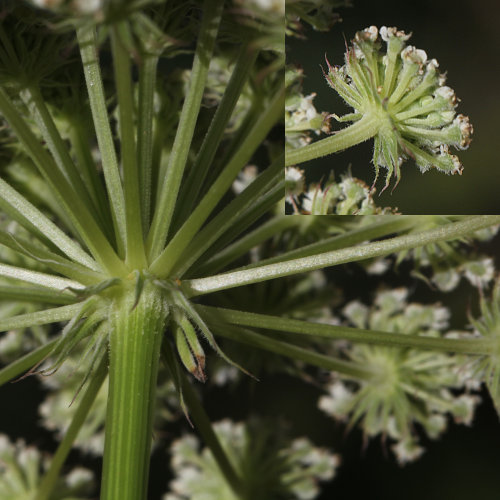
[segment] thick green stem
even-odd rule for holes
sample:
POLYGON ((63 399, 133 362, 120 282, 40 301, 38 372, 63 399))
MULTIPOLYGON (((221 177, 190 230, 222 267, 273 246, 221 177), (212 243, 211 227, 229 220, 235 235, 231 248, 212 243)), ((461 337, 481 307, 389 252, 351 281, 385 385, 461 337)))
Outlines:
POLYGON ((64 437, 51 461, 50 466, 39 487, 36 495, 35 500, 49 500, 58 482, 61 469, 81 428, 85 421, 95 399, 107 375, 106 356, 104 355, 102 360, 95 372, 89 385, 83 396, 67 430, 65 432, 64 437))
POLYGON ((358 121, 346 128, 339 131, 330 137, 321 140, 300 148, 292 150, 286 152, 285 166, 297 165, 313 159, 344 150, 363 142, 375 136, 378 132, 380 128, 380 121, 377 116, 367 114, 358 121))
POLYGON ((189 296, 200 295, 217 291, 310 271, 385 255, 422 246, 433 243, 461 238, 481 229, 495 225, 500 223, 500 215, 484 215, 482 216, 472 216, 458 222, 448 224, 429 230, 370 243, 291 260, 217 275, 210 277, 190 280, 183 283, 184 292, 189 296))
POLYGON ((101 489, 101 500, 142 500, 147 498, 147 490, 152 432, 152 424, 161 340, 167 314, 160 292, 147 283, 138 303, 134 309, 135 295, 133 287, 121 296, 115 299, 110 318, 111 325, 109 342, 110 374, 102 484, 101 489))
POLYGON ((182 110, 180 119, 170 157, 166 178, 158 181, 163 185, 156 207, 147 241, 148 256, 154 259, 159 255, 163 248, 168 235, 179 189, 186 165, 207 78, 208 70, 214 47, 224 4, 223 0, 208 0, 204 3, 203 14, 203 19, 198 40, 191 73, 189 86, 182 110))

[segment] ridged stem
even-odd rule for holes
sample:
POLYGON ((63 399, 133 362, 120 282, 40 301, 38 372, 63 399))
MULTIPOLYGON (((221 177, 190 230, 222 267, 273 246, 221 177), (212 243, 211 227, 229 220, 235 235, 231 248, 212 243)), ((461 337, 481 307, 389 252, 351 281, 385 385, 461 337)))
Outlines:
POLYGON ((159 291, 147 283, 138 303, 134 309, 135 295, 132 286, 129 291, 115 300, 110 317, 111 328, 109 341, 110 373, 102 483, 101 488, 101 500, 139 500, 147 498, 147 490, 152 434, 152 424, 161 340, 167 314, 159 291))
POLYGON ((297 165, 313 159, 344 150, 363 142, 375 136, 379 130, 381 125, 380 121, 376 115, 367 114, 357 122, 337 132, 331 136, 303 147, 287 151, 286 155, 285 166, 297 165))
POLYGON ((271 264, 263 265, 254 268, 234 271, 205 278, 195 279, 183 282, 184 293, 190 296, 212 293, 217 291, 292 275, 343 264, 391 254, 442 241, 448 241, 461 238, 481 229, 495 225, 500 223, 500 216, 492 215, 485 215, 481 216, 470 216, 460 221, 443 225, 429 230, 345 248, 271 264))

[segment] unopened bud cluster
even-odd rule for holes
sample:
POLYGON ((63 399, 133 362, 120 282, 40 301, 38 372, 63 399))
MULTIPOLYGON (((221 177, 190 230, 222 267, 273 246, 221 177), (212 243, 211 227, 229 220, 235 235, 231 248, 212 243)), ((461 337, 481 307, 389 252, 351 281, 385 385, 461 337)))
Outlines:
POLYGON ((361 180, 353 177, 348 174, 342 175, 340 181, 336 181, 332 173, 326 183, 312 183, 306 188, 304 176, 304 171, 295 167, 289 167, 285 169, 286 193, 286 200, 293 208, 294 214, 321 215, 377 215, 394 213, 391 209, 377 207, 373 198, 373 190, 361 180))
POLYGON ((358 121, 367 116, 380 120, 380 127, 375 137, 373 160, 377 179, 380 166, 387 169, 385 189, 394 175, 398 183, 401 176, 401 165, 405 159, 412 158, 423 173, 432 167, 448 174, 461 174, 463 169, 458 157, 450 153, 450 146, 465 150, 470 142, 473 129, 467 116, 455 113, 457 98, 453 90, 445 84, 445 76, 438 71, 439 63, 434 59, 429 59, 426 52, 406 43, 411 36, 394 28, 372 26, 356 34, 352 46, 346 53, 344 66, 336 67, 328 64, 327 81, 356 112, 338 119, 342 121, 358 121))

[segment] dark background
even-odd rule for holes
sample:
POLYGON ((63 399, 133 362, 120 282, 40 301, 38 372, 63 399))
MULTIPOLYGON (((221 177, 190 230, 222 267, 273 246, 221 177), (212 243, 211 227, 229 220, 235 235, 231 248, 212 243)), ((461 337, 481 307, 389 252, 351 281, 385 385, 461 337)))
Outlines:
MULTIPOLYGON (((450 0, 386 1, 352 0, 353 7, 338 9, 344 21, 334 26, 329 33, 314 32, 311 28, 306 32, 307 40, 287 40, 287 59, 289 63, 299 63, 305 71, 304 94, 317 93, 315 101, 317 110, 344 114, 348 109, 323 78, 320 65, 324 65, 325 52, 332 64, 343 65, 344 39, 351 40, 356 32, 368 26, 394 26, 414 34, 408 43, 426 51, 429 58, 437 58, 442 72, 447 72, 447 83, 462 101, 456 111, 468 115, 474 126, 473 142, 468 150, 457 152, 464 166, 463 176, 448 176, 434 170, 422 174, 410 160, 403 164, 401 182, 391 195, 390 190, 393 184, 379 197, 384 181, 379 179, 375 198, 379 206, 399 207, 402 213, 447 214, 500 213, 500 163, 498 154, 500 106, 500 41, 499 37, 500 3, 492 0, 450 0)), ((333 169, 338 180, 352 163, 352 174, 371 185, 374 178, 374 169, 371 163, 373 140, 341 153, 303 164, 311 180, 318 181, 333 169)), ((333 128, 339 129, 348 124, 338 124, 333 120, 333 128)), ((381 178, 387 170, 381 169, 381 178)))

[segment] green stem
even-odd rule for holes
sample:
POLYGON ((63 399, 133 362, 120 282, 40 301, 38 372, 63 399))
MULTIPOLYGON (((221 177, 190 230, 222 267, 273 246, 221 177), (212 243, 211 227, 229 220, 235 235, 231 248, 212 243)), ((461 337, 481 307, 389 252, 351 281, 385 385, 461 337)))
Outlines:
POLYGON ((255 129, 255 125, 266 108, 267 103, 262 95, 254 91, 251 104, 237 131, 231 136, 227 144, 224 145, 223 153, 221 157, 215 157, 210 169, 206 178, 205 184, 208 190, 215 181, 224 167, 233 157, 248 136, 251 131, 255 129))
POLYGON ((104 355, 103 358, 92 377, 91 381, 81 400, 69 426, 64 433, 64 437, 50 463, 50 466, 39 486, 34 500, 50 500, 59 480, 59 476, 61 469, 82 426, 83 425, 99 391, 107 375, 107 359, 104 355))
POLYGON ((286 157, 285 166, 297 165, 313 159, 344 150, 363 142, 375 136, 378 132, 380 128, 380 120, 375 116, 367 114, 357 122, 339 131, 330 137, 315 142, 300 148, 286 151, 286 157))
POLYGON ((189 296, 199 295, 282 277, 306 272, 324 268, 386 255, 441 241, 446 241, 461 238, 481 229, 495 225, 500 223, 500 215, 484 215, 482 216, 472 216, 458 222, 448 224, 429 230, 370 243, 291 260, 222 274, 183 282, 184 292, 189 296))
POLYGON ((77 35, 84 71, 94 125, 101 157, 103 171, 110 203, 111 212, 117 240, 118 254, 124 258, 126 229, 125 222, 125 202, 121 182, 119 168, 105 99, 103 83, 100 70, 95 28, 89 24, 77 29, 77 35))
MULTIPOLYGON (((261 174, 245 189, 212 219, 193 239, 183 256, 182 262, 178 261, 178 265, 172 269, 180 278, 202 254, 223 234, 234 227, 238 230, 240 226, 236 222, 246 211, 259 204, 260 199, 277 184, 279 185, 279 177, 283 181, 283 155, 280 160, 275 162, 261 174)), ((283 190, 279 189, 279 196, 281 199, 283 190)))
POLYGON ((203 18, 194 58, 189 87, 182 110, 180 119, 170 157, 166 176, 156 207, 147 241, 148 256, 152 259, 156 258, 162 250, 168 235, 178 193, 185 168, 199 112, 209 68, 224 4, 223 0, 208 0, 204 3, 203 18))
POLYGON ((41 240, 49 244, 52 243, 62 252, 75 261, 95 271, 99 270, 99 265, 82 248, 37 208, 2 179, 0 177, 0 208, 31 233, 36 235, 41 240))
POLYGON ((24 255, 38 262, 44 263, 50 270, 64 275, 71 279, 86 285, 94 284, 102 280, 102 274, 92 270, 87 267, 67 259, 49 250, 41 244, 35 244, 29 240, 0 229, 0 244, 9 248, 22 255, 24 255))
MULTIPOLYGON (((281 262, 322 253, 341 248, 345 248, 372 239, 385 237, 391 234, 402 232, 412 228, 415 228, 424 223, 427 216, 404 216, 382 215, 377 217, 375 222, 364 227, 354 229, 345 233, 322 239, 318 241, 267 259, 249 265, 244 267, 246 269, 277 262, 281 262)), ((296 224, 314 224, 314 221, 309 222, 310 216, 305 218, 301 217, 296 220, 296 224)), ((344 219, 346 216, 330 216, 329 218, 333 226, 340 220, 344 219)))
POLYGON ((242 45, 230 79, 198 153, 183 186, 179 205, 176 209, 180 217, 190 213, 197 200, 210 166, 214 158, 232 113, 258 54, 257 50, 253 50, 247 45, 242 45))
MULTIPOLYGON (((278 202, 283 199, 283 192, 285 182, 283 178, 276 185, 255 199, 255 203, 243 211, 234 221, 227 231, 223 233, 219 239, 209 248, 207 252, 197 260, 197 263, 204 263, 210 257, 219 253, 220 249, 225 247, 229 243, 236 239, 242 232, 244 232, 260 218, 275 208, 278 202)), ((189 276, 193 276, 200 275, 195 264, 194 268, 189 269, 189 276)))
POLYGON ((365 380, 373 378, 373 372, 365 367, 353 362, 341 360, 330 356, 311 351, 287 342, 277 340, 270 337, 239 327, 232 326, 229 328, 222 323, 214 324, 214 330, 220 335, 229 339, 284 356, 305 362, 315 366, 340 373, 347 377, 357 380, 365 380))
POLYGON ((105 221, 106 234, 115 242, 114 228, 109 208, 109 201, 92 155, 89 137, 89 130, 93 130, 90 122, 88 128, 84 117, 69 117, 71 125, 70 132, 70 138, 72 146, 76 159, 77 165, 81 173, 84 182, 99 212, 105 221))
POLYGON ((236 325, 252 327, 325 338, 333 340, 347 340, 351 342, 355 342, 392 347, 414 348, 438 351, 477 355, 487 355, 491 353, 492 344, 491 339, 476 338, 466 339, 455 339, 413 335, 364 329, 310 322, 283 317, 279 317, 261 314, 238 311, 229 309, 213 308, 205 306, 197 306, 203 313, 208 314, 213 318, 218 318, 219 322, 225 322, 236 325))
POLYGON ((32 85, 22 90, 19 94, 29 110, 43 137, 59 169, 67 178, 76 193, 88 208, 94 218, 103 224, 103 220, 92 201, 79 173, 60 134, 56 127, 38 87, 32 85))
POLYGON ((61 291, 65 290, 67 288, 73 288, 80 289, 85 287, 82 284, 65 278, 20 267, 12 266, 4 264, 0 264, 0 276, 39 285, 61 291))
POLYGON ((152 193, 152 175, 153 153, 153 133, 154 97, 158 59, 157 55, 145 54, 139 70, 139 92, 137 138, 137 149, 138 163, 140 167, 140 189, 142 204, 142 225, 145 238, 150 224, 152 193))
POLYGON ((69 320, 74 317, 77 313, 81 311, 82 307, 81 303, 77 303, 54 308, 18 315, 8 318, 4 318, 0 319, 0 331, 5 331, 53 323, 65 321, 69 320))
POLYGON ((282 115, 284 103, 284 86, 276 95, 270 105, 263 113, 243 143, 193 212, 162 253, 151 265, 151 272, 161 277, 167 277, 196 233, 222 198, 231 185, 237 175, 250 159, 252 155, 282 115))
POLYGON ((78 301, 77 297, 69 293, 63 293, 56 291, 39 287, 31 287, 23 286, 23 287, 7 285, 0 285, 0 299, 19 302, 34 302, 46 304, 62 305, 65 304, 72 304, 78 301))
POLYGON ((138 302, 134 309, 135 293, 133 289, 116 299, 110 316, 111 326, 109 345, 110 364, 109 369, 109 391, 106 424, 105 449, 101 490, 101 500, 139 500, 146 499, 150 457, 152 426, 160 347, 166 318, 168 314, 159 291, 147 283, 138 302))
POLYGON ((85 242, 92 254, 102 267, 112 274, 120 273, 123 265, 106 238, 85 204, 77 194, 67 179, 59 170, 54 160, 33 133, 3 89, 0 86, 0 110, 3 115, 43 176, 50 186, 54 196, 67 213, 79 234, 85 242))
POLYGON ((111 27, 111 40, 116 89, 119 109, 120 151, 123 170, 123 184, 125 204, 126 244, 126 261, 131 268, 143 269, 146 263, 141 214, 141 209, 139 185, 139 173, 136 154, 134 124, 134 108, 130 57, 122 39, 127 36, 127 25, 124 21, 111 27))
POLYGON ((196 269, 198 274, 205 275, 216 272, 227 265, 245 254, 253 248, 274 236, 281 233, 290 228, 299 225, 301 222, 294 217, 288 216, 276 216, 254 230, 219 252, 196 269))

